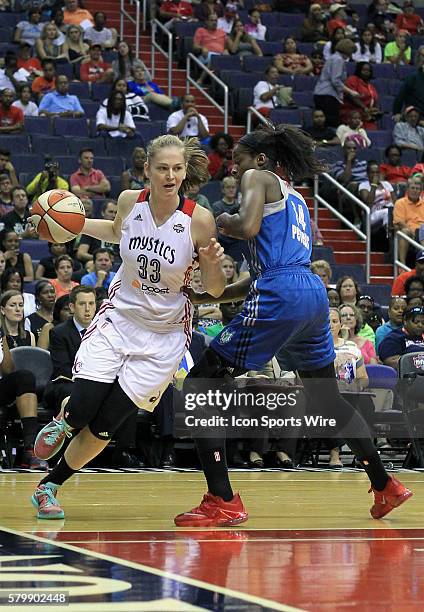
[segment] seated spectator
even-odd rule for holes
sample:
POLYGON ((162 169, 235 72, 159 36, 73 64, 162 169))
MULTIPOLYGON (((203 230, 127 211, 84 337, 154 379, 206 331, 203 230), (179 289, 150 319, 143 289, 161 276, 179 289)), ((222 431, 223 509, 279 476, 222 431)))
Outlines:
POLYGON ((287 74, 291 75, 304 74, 304 75, 311 74, 313 68, 311 60, 305 55, 298 53, 296 40, 292 37, 288 36, 283 43, 283 53, 278 54, 274 57, 273 64, 277 69, 280 74, 287 74))
POLYGON ((0 95, 0 135, 5 134, 14 134, 23 131, 24 127, 24 116, 22 110, 16 107, 12 106, 14 99, 14 92, 10 89, 4 89, 0 95))
POLYGON ((371 141, 368 136, 366 130, 364 129, 361 117, 361 113, 357 110, 351 110, 347 117, 347 124, 341 124, 337 129, 336 134, 343 147, 346 141, 354 141, 359 149, 368 147, 371 145, 371 141))
POLYGON ((192 94, 185 94, 182 99, 182 109, 174 112, 168 117, 166 128, 167 133, 179 136, 181 138, 193 136, 198 137, 201 141, 209 137, 209 127, 207 118, 203 115, 199 113, 196 107, 195 99, 192 94))
MULTIPOLYGON (((206 27, 200 27, 196 29, 193 41, 193 52, 200 54, 198 58, 200 62, 209 67, 212 55, 220 55, 227 52, 227 34, 222 30, 217 28, 217 24, 218 18, 216 14, 210 13, 206 21, 206 27)), ((198 80, 198 84, 202 83, 205 77, 203 70, 198 80)))
POLYGON ((367 179, 367 162, 364 160, 357 160, 357 147, 355 143, 351 141, 347 141, 343 148, 343 153, 344 157, 343 161, 339 161, 334 164, 331 169, 331 175, 343 185, 349 188, 353 192, 357 191, 358 184, 367 179))
POLYGON ((263 41, 265 40, 266 32, 267 28, 261 22, 261 14, 259 10, 255 8, 249 10, 248 16, 249 20, 244 26, 245 31, 253 38, 257 40, 263 41))
POLYGON ((390 298, 388 312, 388 321, 378 327, 375 333, 376 342, 375 343, 377 352, 378 354, 381 342, 394 330, 401 329, 403 321, 403 314, 407 308, 407 304, 404 298, 396 296, 390 298))
POLYGON ((147 80, 146 70, 137 64, 131 71, 132 76, 130 81, 128 81, 128 91, 142 97, 146 103, 152 103, 164 108, 170 109, 175 108, 175 103, 173 99, 166 95, 158 85, 152 81, 147 80))
POLYGON ((340 305, 340 298, 339 294, 335 288, 333 288, 327 287, 327 295, 329 303, 329 307, 332 308, 338 308, 340 305))
POLYGON ((168 30, 174 31, 175 25, 178 23, 197 20, 193 18, 193 9, 191 3, 185 0, 165 0, 160 3, 159 12, 159 19, 168 30))
POLYGON ((56 300, 53 310, 53 318, 52 322, 46 323, 42 328, 38 339, 37 346, 45 350, 49 350, 50 344, 50 339, 49 335, 51 330, 57 325, 66 321, 72 316, 69 307, 69 294, 66 294, 56 300))
POLYGON ((13 39, 15 43, 20 43, 24 42, 29 44, 32 48, 34 46, 36 41, 40 36, 44 26, 44 24, 40 22, 42 12, 40 8, 30 8, 28 12, 28 21, 21 21, 17 23, 13 39))
POLYGON ((42 99, 39 106, 39 112, 40 116, 57 117, 69 117, 76 118, 83 117, 85 113, 81 105, 77 96, 69 94, 69 83, 68 78, 64 75, 58 75, 55 80, 55 91, 46 94, 42 99))
POLYGON ((83 30, 77 25, 68 26, 66 33, 65 42, 63 46, 63 51, 70 63, 79 65, 82 61, 90 59, 88 53, 89 47, 83 40, 83 30))
POLYGON ((327 119, 327 124, 331 127, 337 128, 340 122, 339 119, 340 108, 343 100, 343 94, 349 94, 351 97, 359 100, 360 94, 345 85, 346 77, 346 62, 351 56, 355 49, 353 41, 346 39, 341 39, 336 46, 336 51, 326 62, 314 90, 314 98, 315 108, 325 111, 327 119))
POLYGON ((59 175, 59 163, 49 156, 46 156, 44 163, 44 170, 36 175, 26 187, 26 192, 31 197, 34 202, 38 197, 38 196, 47 191, 53 189, 62 189, 69 190, 69 184, 64 178, 59 175))
POLYGON ((65 37, 68 26, 64 22, 64 14, 62 8, 59 7, 53 10, 51 15, 51 19, 56 26, 58 30, 59 34, 57 40, 57 44, 65 44, 65 37))
POLYGON ((223 132, 218 132, 211 137, 209 144, 211 150, 208 154, 209 163, 208 166, 208 170, 212 180, 220 180, 226 176, 231 175, 233 165, 232 160, 232 150, 234 143, 233 139, 230 135, 223 132))
POLYGON ((314 110, 312 114, 312 125, 303 129, 312 136, 318 147, 336 146, 340 144, 339 138, 336 135, 336 131, 332 128, 326 126, 326 118, 325 113, 321 110, 314 110))
POLYGON ((35 338, 36 342, 38 342, 39 336, 44 325, 53 321, 53 312, 56 300, 56 296, 55 289, 48 280, 40 280, 35 287, 35 301, 37 310, 28 317, 26 318, 26 322, 29 326, 29 329, 35 338))
POLYGON ((411 63, 411 57, 412 53, 409 41, 409 36, 407 32, 403 30, 403 31, 397 33, 395 40, 386 44, 384 51, 384 61, 396 65, 403 65, 411 63))
POLYGON ((424 127, 419 126, 420 117, 420 113, 418 109, 412 106, 408 106, 404 112, 404 120, 397 123, 396 124, 393 131, 393 141, 402 149, 410 149, 420 152, 424 152, 424 127))
POLYGON ((292 96, 292 88, 283 86, 278 83, 279 75, 277 67, 272 64, 265 69, 265 80, 258 81, 255 86, 253 92, 253 105, 263 116, 267 117, 273 108, 289 106, 293 103, 292 96))
POLYGON ((32 83, 32 89, 33 93, 39 94, 39 98, 46 93, 53 91, 55 88, 56 70, 55 61, 48 59, 46 59, 41 62, 43 74, 35 78, 32 83))
POLYGON ((105 12, 97 11, 94 15, 94 26, 86 29, 84 33, 84 39, 88 41, 90 45, 94 43, 100 44, 103 50, 115 49, 117 42, 117 32, 115 28, 110 28, 106 27, 107 18, 105 12))
POLYGON ((28 227, 28 219, 30 215, 28 208, 28 196, 24 187, 17 184, 16 186, 12 187, 11 194, 13 209, 1 218, 1 222, 5 230, 15 232, 21 239, 26 238, 33 238, 35 232, 30 225, 28 227))
POLYGON ((347 17, 344 5, 338 3, 334 3, 329 7, 330 18, 327 24, 327 29, 330 36, 336 28, 341 28, 346 31, 348 26, 347 17))
POLYGON ((325 260, 316 260, 311 263, 310 268, 312 272, 320 277, 325 287, 328 288, 330 283, 331 283, 332 271, 330 264, 325 260))
POLYGON ((237 13, 237 5, 228 1, 224 8, 224 15, 218 18, 217 28, 222 30, 228 35, 233 31, 235 22, 239 21, 237 13))
POLYGON ((379 100, 377 90, 370 82, 373 77, 373 72, 371 64, 367 62, 359 62, 356 67, 354 75, 349 76, 345 81, 346 93, 340 114, 343 121, 347 121, 350 113, 355 110, 360 112, 364 129, 377 129, 376 120, 383 114, 378 107, 379 100), (355 92, 355 96, 351 97, 351 92, 355 92))
POLYGON ((21 84, 27 82, 30 77, 30 72, 23 68, 18 68, 18 59, 15 53, 8 51, 5 56, 4 61, 4 69, 0 69, 0 92, 5 89, 9 89, 14 93, 18 90, 21 84))
POLYGON ((378 354, 383 364, 391 367, 397 371, 398 364, 400 357, 408 353, 422 351, 424 350, 424 307, 415 307, 404 310, 403 319, 403 327, 394 330, 383 339, 379 346, 378 354))
MULTIPOLYGON (((94 252, 101 247, 109 248, 114 254, 115 262, 120 260, 119 249, 119 245, 96 239, 89 236, 83 235, 79 244, 76 257, 78 261, 82 262, 84 266, 88 261, 92 262, 94 252)), ((115 200, 107 200, 103 205, 101 211, 101 218, 111 221, 115 219, 117 212, 117 205, 115 200)))
POLYGON ((17 64, 18 69, 23 69, 28 72, 31 78, 42 75, 42 68, 41 63, 38 57, 32 57, 32 46, 25 42, 21 42, 18 53, 18 57, 17 64))
MULTIPOLYGON (((12 186, 18 185, 18 182, 15 169, 11 161, 10 156, 10 151, 4 148, 0 148, 0 175, 7 175, 11 182, 12 186)), ((0 211, 0 215, 2 214, 0 211)))
POLYGON ((0 246, 3 252, 6 262, 6 270, 12 267, 21 273, 25 282, 29 282, 34 280, 33 266, 31 256, 27 253, 20 251, 20 242, 17 233, 11 229, 5 228, 0 234, 0 246))
POLYGON ((356 305, 357 300, 359 299, 360 293, 359 287, 357 283, 354 278, 348 275, 345 275, 338 279, 336 289, 340 297, 340 304, 356 305))
POLYGON ((34 295, 23 291, 24 283, 24 277, 20 270, 13 267, 8 267, 1 276, 1 291, 2 293, 9 290, 17 290, 22 294, 24 301, 24 317, 27 317, 36 311, 36 307, 34 295))
POLYGON ((88 10, 84 9, 79 6, 79 0, 64 0, 65 9, 63 13, 64 17, 64 23, 67 25, 77 25, 83 28, 84 30, 90 27, 94 24, 94 20, 92 14, 88 10))
MULTIPOLYGON (((342 327, 348 330, 349 334, 348 339, 354 342, 361 352, 365 365, 373 364, 377 364, 377 358, 374 346, 374 338, 371 340, 360 336, 359 333, 363 325, 362 313, 356 306, 349 304, 342 304, 339 308, 340 316, 342 327)), ((374 335, 370 327, 370 331, 374 335)))
POLYGON ((82 82, 99 83, 111 83, 114 77, 114 73, 111 64, 103 61, 101 54, 101 45, 96 43, 92 43, 89 50, 89 59, 82 60, 80 68, 80 77, 82 82))
POLYGON ((72 258, 68 255, 61 255, 56 259, 55 264, 56 278, 52 279, 49 281, 54 287, 56 294, 56 299, 64 295, 69 294, 73 288, 79 284, 71 280, 73 269, 73 263, 72 258))
POLYGON ((378 163, 374 161, 369 161, 367 167, 367 180, 360 183, 358 189, 360 198, 365 204, 371 208, 370 215, 371 230, 374 232, 378 231, 381 227, 387 227, 389 219, 388 211, 395 201, 395 195, 392 185, 386 181, 382 182, 378 163))
MULTIPOLYGON (((128 91, 128 85, 126 80, 122 78, 118 78, 113 83, 109 94, 109 98, 116 92, 120 92, 125 96, 126 104, 126 108, 131 114, 134 120, 139 120, 150 121, 149 110, 142 96, 141 96, 136 93, 128 91)), ((108 101, 108 97, 102 101, 102 106, 107 110, 108 101)))
POLYGON ((383 42, 386 40, 392 39, 396 31, 395 20, 395 15, 393 11, 393 5, 391 5, 390 10, 387 0, 373 0, 369 6, 367 12, 370 23, 368 23, 368 27, 373 26, 379 39, 383 42))
POLYGON ((318 50, 313 50, 310 56, 312 64, 312 75, 316 76, 320 75, 324 66, 324 60, 322 51, 318 50))
POLYGON ((93 167, 94 163, 94 154, 92 149, 88 148, 80 149, 78 160, 80 165, 78 170, 70 176, 71 191, 81 198, 89 198, 104 197, 109 193, 111 188, 110 183, 102 171, 93 167))
POLYGON ((237 55, 242 58, 247 55, 263 56, 263 53, 255 39, 245 32, 243 23, 240 19, 235 19, 231 32, 227 38, 227 46, 228 50, 231 55, 237 55))
POLYGON ((131 113, 126 108, 126 99, 124 94, 118 91, 116 91, 109 96, 106 109, 101 105, 96 115, 96 124, 98 132, 103 132, 108 136, 114 138, 130 138, 134 136, 136 128, 131 113))
POLYGON ((417 56, 417 70, 405 78, 393 105, 394 120, 397 122, 401 119, 401 112, 403 108, 413 107, 417 109, 420 113, 424 114, 424 46, 421 46, 417 56))
POLYGON ((343 28, 336 28, 333 32, 329 40, 325 44, 322 49, 323 55, 325 60, 328 60, 336 51, 336 46, 339 41, 346 38, 345 31, 343 28))
POLYGON ((41 259, 38 264, 35 273, 35 280, 49 280, 56 277, 55 266, 55 262, 58 256, 68 253, 67 252, 66 244, 48 242, 48 246, 50 253, 50 255, 41 259))
POLYGON ((212 208, 207 197, 200 193, 201 184, 192 184, 189 192, 186 193, 187 197, 195 202, 200 206, 207 209, 212 213, 212 208))
POLYGON ((424 299, 424 280, 418 276, 410 276, 405 282, 405 287, 406 299, 410 299, 417 298, 424 299))
POLYGON ((99 248, 93 253, 94 271, 83 276, 81 280, 81 284, 91 286, 95 288, 103 287, 107 291, 112 281, 115 276, 115 272, 112 272, 112 254, 108 248, 99 248))
POLYGON ((194 14, 197 19, 202 22, 206 23, 209 17, 213 14, 218 17, 222 17, 224 12, 223 4, 218 0, 201 0, 200 4, 194 5, 194 14))
POLYGON ((12 193, 12 182, 9 174, 0 174, 0 217, 5 215, 13 210, 12 193))
POLYGON ((49 22, 44 25, 40 38, 38 38, 35 44, 35 48, 37 55, 41 60, 48 59, 57 60, 62 59, 67 60, 67 55, 64 50, 64 45, 57 42, 59 31, 54 23, 49 22))
POLYGON ((411 176, 412 172, 411 168, 405 165, 401 165, 401 149, 395 145, 389 145, 385 151, 385 155, 387 162, 380 165, 380 170, 383 181, 384 179, 391 183, 394 188, 398 185, 399 187, 406 186, 407 180, 411 176))
POLYGON ((9 290, 2 293, 0 300, 0 317, 1 329, 5 336, 9 350, 20 346, 35 346, 35 338, 33 334, 24 328, 24 301, 21 293, 17 290, 9 290))
MULTIPOLYGON (((418 230, 424 223, 424 203, 423 182, 420 174, 416 177, 409 177, 407 189, 405 196, 395 201, 393 215, 394 231, 401 231, 417 241, 418 237, 418 230)), ((399 249, 398 253, 399 259, 403 264, 406 264, 406 260, 409 249, 409 243, 403 239, 399 239, 398 245, 399 249)))
POLYGON ((415 276, 422 278, 424 278, 424 250, 417 252, 416 257, 415 268, 408 271, 403 272, 395 278, 393 283, 391 292, 392 296, 403 296, 406 294, 405 287, 405 283, 408 278, 415 276))
MULTIPOLYGON (((375 329, 385 321, 381 315, 380 305, 376 304, 374 298, 369 295, 360 295, 356 305, 362 312, 364 326, 367 325, 369 326, 373 333, 373 334, 368 330, 370 336, 375 342, 375 333, 373 327, 375 325, 375 329), (377 325, 374 324, 377 321, 377 325)), ((360 336, 365 337, 369 337, 363 328, 359 334, 360 336)))
POLYGON ((37 104, 31 100, 32 96, 32 92, 30 84, 24 84, 20 86, 18 94, 18 99, 12 103, 12 107, 15 107, 21 110, 24 116, 38 116, 39 112, 37 104))
POLYGON ((146 68, 142 61, 134 57, 134 53, 132 48, 128 42, 121 40, 118 44, 117 50, 118 52, 118 58, 112 61, 113 77, 114 79, 123 78, 128 81, 131 77, 131 73, 132 69, 138 66, 146 70, 146 68))
POLYGON ((310 42, 314 43, 326 41, 328 40, 328 33, 325 21, 325 17, 321 6, 318 2, 310 5, 308 15, 304 20, 302 25, 300 37, 302 42, 310 42))
POLYGON ((122 191, 129 189, 144 189, 146 179, 145 174, 144 165, 147 159, 145 150, 141 147, 135 147, 132 154, 132 167, 122 172, 121 183, 121 187, 122 191))
POLYGON ((370 30, 366 28, 361 33, 359 42, 356 43, 356 50, 351 59, 356 62, 365 62, 373 64, 378 64, 382 62, 382 51, 380 43, 376 41, 374 33, 370 30))
POLYGON ((405 0, 403 4, 403 13, 396 16, 396 26, 398 30, 405 30, 411 35, 423 34, 424 30, 424 26, 422 18, 417 14, 415 13, 415 9, 412 0, 405 0))
MULTIPOLYGON (((215 219, 222 213, 226 212, 230 214, 234 214, 238 212, 240 204, 237 198, 237 180, 232 176, 228 176, 223 178, 221 182, 222 190, 222 198, 212 204, 212 208, 215 219)), ((220 243, 224 248, 226 254, 231 256, 236 262, 241 263, 243 260, 243 251, 245 247, 245 241, 218 234, 218 239, 220 243)))

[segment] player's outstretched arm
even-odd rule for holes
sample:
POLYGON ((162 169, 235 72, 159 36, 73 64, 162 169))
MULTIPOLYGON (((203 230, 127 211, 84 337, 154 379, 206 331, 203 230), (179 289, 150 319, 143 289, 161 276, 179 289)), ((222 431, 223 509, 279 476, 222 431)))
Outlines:
POLYGON ((251 283, 250 275, 236 282, 226 286, 223 292, 220 296, 216 297, 206 292, 197 293, 191 288, 184 287, 183 290, 189 298, 192 303, 195 304, 225 303, 244 300, 247 295, 248 295, 251 283))
POLYGON ((192 226, 192 236, 193 242, 199 257, 199 262, 202 278, 202 283, 208 293, 216 297, 220 296, 224 291, 226 284, 226 277, 222 267, 222 263, 224 256, 224 248, 216 241, 216 229, 215 222, 211 213, 205 209, 197 205, 193 213, 192 226))
POLYGON ((263 216, 266 194, 266 173, 255 170, 249 170, 244 173, 241 183, 241 191, 242 199, 238 213, 231 215, 227 213, 223 213, 217 217, 216 222, 218 229, 222 234, 235 238, 246 240, 252 238, 258 234, 261 226, 263 216))
POLYGON ((137 200, 139 192, 132 190, 126 190, 121 193, 118 199, 118 203, 117 214, 114 221, 110 221, 101 219, 86 219, 82 233, 97 239, 100 240, 112 243, 119 243, 121 238, 121 229, 123 220, 127 217, 137 200))

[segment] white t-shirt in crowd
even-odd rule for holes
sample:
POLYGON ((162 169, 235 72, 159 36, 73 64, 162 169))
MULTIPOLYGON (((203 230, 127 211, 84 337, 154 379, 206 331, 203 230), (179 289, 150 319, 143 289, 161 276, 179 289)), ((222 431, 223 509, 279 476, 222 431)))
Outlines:
POLYGON ((104 28, 98 32, 94 27, 90 27, 85 30, 84 35, 84 40, 91 41, 89 42, 103 45, 111 41, 113 37, 110 28, 104 28))
MULTIPOLYGON (((10 89, 15 92, 15 88, 12 82, 6 74, 4 69, 0 69, 0 92, 4 89, 10 89)), ((19 68, 13 75, 14 79, 19 82, 26 82, 30 76, 30 74, 25 68, 19 68)))
MULTIPOLYGON (((189 120, 185 125, 183 130, 178 136, 182 137, 199 136, 198 121, 197 117, 193 116, 189 120)), ((184 110, 180 110, 176 111, 169 116, 167 122, 167 132, 169 133, 170 129, 178 125, 184 115, 184 110)), ((207 118, 203 115, 199 113, 202 122, 206 130, 209 131, 209 127, 207 118)))
POLYGON ((27 105, 23 105, 21 101, 19 100, 18 100, 14 102, 13 101, 12 106, 16 107, 22 110, 24 116, 37 116, 39 115, 39 111, 38 107, 33 101, 29 101, 27 105))
MULTIPOLYGON (((109 118, 107 115, 107 109, 101 106, 97 113, 96 118, 96 125, 102 124, 107 125, 118 128, 121 122, 119 114, 113 115, 109 118)), ((126 126, 135 130, 135 125, 131 113, 128 111, 126 111, 123 123, 126 126)), ((108 136, 116 138, 117 137, 127 138, 127 134, 123 132, 118 129, 108 132, 108 136)))
POLYGON ((253 106, 256 108, 275 108, 278 104, 278 100, 275 94, 271 99, 263 102, 260 98, 263 94, 268 92, 274 87, 269 82, 265 81, 259 81, 255 86, 253 91, 254 97, 253 106))

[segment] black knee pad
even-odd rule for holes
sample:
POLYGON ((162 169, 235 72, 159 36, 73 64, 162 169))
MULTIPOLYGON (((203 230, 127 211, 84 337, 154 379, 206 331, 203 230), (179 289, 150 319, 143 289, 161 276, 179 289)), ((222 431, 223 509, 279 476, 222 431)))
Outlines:
POLYGON ((193 366, 186 378, 233 378, 247 371, 231 364, 212 349, 209 346, 204 352, 200 360, 193 366))
POLYGON ((91 432, 94 436, 102 440, 107 440, 111 439, 116 431, 125 420, 138 411, 138 407, 134 403, 125 393, 120 386, 118 381, 115 382, 105 401, 93 420, 88 425, 91 432))
POLYGON ((80 378, 77 378, 73 384, 70 399, 65 407, 64 416, 67 423, 74 429, 81 429, 92 421, 102 407, 105 400, 113 387, 114 383, 103 383, 80 378))
POLYGON ((10 376, 14 376, 14 382, 16 386, 15 391, 17 397, 27 393, 36 393, 36 382, 34 374, 28 370, 23 369, 12 373, 10 376))

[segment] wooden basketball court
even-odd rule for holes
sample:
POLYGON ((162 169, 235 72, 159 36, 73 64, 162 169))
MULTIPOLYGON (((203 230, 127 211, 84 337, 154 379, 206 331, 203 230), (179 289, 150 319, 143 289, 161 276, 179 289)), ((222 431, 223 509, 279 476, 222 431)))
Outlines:
POLYGON ((37 603, 18 601, 11 606, 6 597, 15 594, 55 593, 66 594, 67 607, 55 603, 42 609, 100 611, 155 610, 229 610, 234 611, 289 610, 327 611, 346 609, 362 611, 424 610, 424 582, 423 475, 418 472, 402 472, 398 477, 414 491, 414 498, 382 520, 373 520, 368 512, 372 501, 365 473, 348 470, 336 473, 325 471, 232 471, 233 488, 240 491, 250 515, 249 522, 232 529, 177 529, 173 524, 174 515, 198 504, 205 489, 202 473, 191 471, 146 471, 136 473, 112 472, 79 474, 61 488, 60 497, 66 516, 66 520, 48 521, 38 520, 29 500, 40 473, 3 473, 0 480, 1 545, 0 552, 0 610, 20 609, 24 611, 41 608, 37 603))

